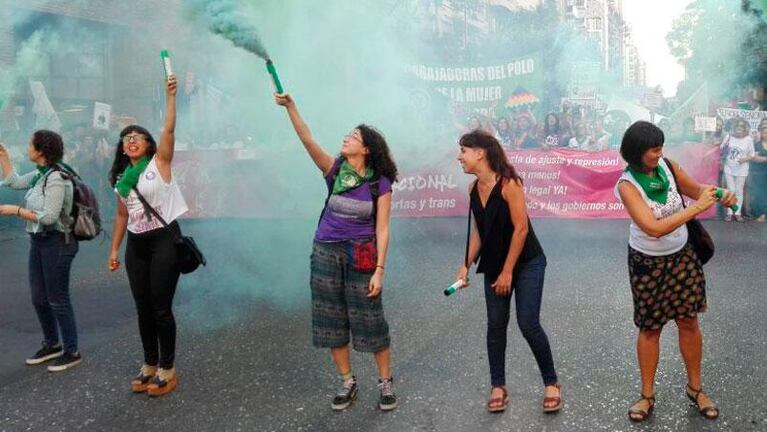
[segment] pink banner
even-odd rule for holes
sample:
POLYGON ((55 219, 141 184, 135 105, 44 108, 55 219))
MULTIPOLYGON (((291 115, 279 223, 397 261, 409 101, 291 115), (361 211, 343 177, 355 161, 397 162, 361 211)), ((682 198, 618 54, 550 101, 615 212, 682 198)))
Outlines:
MULTIPOLYGON (((619 200, 614 196, 613 189, 625 166, 619 152, 615 150, 592 153, 573 150, 525 150, 507 152, 508 158, 524 181, 528 211, 531 217, 588 218, 624 218, 628 216, 619 200)), ((462 216, 468 212, 468 184, 474 177, 463 174, 454 155, 446 155, 442 162, 419 170, 417 174, 405 175, 394 187, 392 215, 407 217, 462 216)), ((684 145, 664 148, 666 155, 681 164, 684 170, 699 182, 707 184, 717 184, 719 152, 718 147, 703 144, 689 143, 684 145)), ((713 209, 703 216, 708 217, 714 214, 713 209)))
MULTIPOLYGON (((268 188, 255 180, 254 175, 275 179, 282 168, 277 164, 263 160, 254 152, 247 150, 221 150, 217 151, 181 151, 174 165, 174 172, 190 207, 189 218, 230 217, 277 217, 286 214, 296 217, 313 217, 317 206, 286 202, 285 195, 287 185, 273 184, 268 188), (212 179, 227 179, 225 183, 212 179)), ((614 186, 625 166, 618 152, 614 150, 592 153, 570 150, 527 150, 507 152, 507 156, 524 181, 528 211, 531 217, 588 218, 626 218, 627 214, 613 192, 614 186)), ((400 180, 393 185, 392 214, 397 217, 465 216, 468 211, 468 186, 474 177, 463 173, 456 159, 459 150, 455 149, 433 163, 424 163, 412 170, 404 168, 400 180)), ((685 171, 701 183, 717 184, 719 152, 718 147, 703 144, 689 143, 678 146, 671 146, 664 149, 667 155, 681 164, 685 171)), ((714 214, 713 209, 704 216, 709 217, 714 214)))

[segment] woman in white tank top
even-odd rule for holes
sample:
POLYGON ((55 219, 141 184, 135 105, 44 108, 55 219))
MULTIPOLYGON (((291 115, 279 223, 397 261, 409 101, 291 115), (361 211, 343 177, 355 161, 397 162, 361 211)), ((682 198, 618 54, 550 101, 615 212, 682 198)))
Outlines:
POLYGON ((172 303, 180 273, 178 267, 174 232, 179 235, 180 230, 176 219, 187 211, 187 205, 172 174, 171 166, 174 154, 176 111, 176 78, 172 76, 168 79, 166 91, 166 118, 158 146, 149 131, 138 125, 127 126, 121 133, 110 178, 117 197, 117 209, 109 265, 111 272, 120 267, 119 251, 126 232, 128 237, 125 254, 125 262, 131 289, 137 309, 140 333, 144 355, 144 363, 138 374, 131 382, 132 392, 145 392, 151 396, 158 396, 168 393, 176 387, 177 379, 174 365, 175 353, 176 325, 172 310, 172 303), (136 191, 144 197, 147 203, 170 225, 167 229, 140 200, 136 191))
MULTIPOLYGON (((629 166, 616 184, 615 192, 625 206, 631 218, 628 265, 634 308, 634 323, 639 329, 637 347, 642 387, 641 398, 632 405, 628 413, 630 420, 637 422, 645 421, 651 414, 655 404, 655 375, 659 358, 659 342, 662 329, 668 321, 675 321, 679 332, 679 346, 687 371, 686 394, 697 406, 704 417, 711 419, 718 417, 720 411, 702 390, 701 378, 702 336, 697 315, 706 310, 706 283, 701 262, 688 240, 686 223, 716 203, 714 186, 699 184, 676 163, 664 160, 662 149, 664 138, 663 132, 651 123, 640 121, 630 126, 623 137, 620 153, 629 166), (697 199, 695 203, 685 208, 682 195, 697 199)), ((728 192, 721 200, 728 207, 735 203, 735 195, 728 192)))

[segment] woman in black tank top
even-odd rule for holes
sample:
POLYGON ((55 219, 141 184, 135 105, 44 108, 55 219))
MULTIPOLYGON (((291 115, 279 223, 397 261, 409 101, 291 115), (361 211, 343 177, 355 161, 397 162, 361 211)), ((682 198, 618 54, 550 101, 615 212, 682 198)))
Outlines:
POLYGON ((522 181, 508 161, 500 144, 493 136, 481 131, 473 131, 461 137, 459 159, 465 173, 475 175, 477 179, 470 188, 470 204, 475 223, 470 234, 466 261, 457 274, 458 279, 466 280, 470 265, 479 259, 477 273, 483 273, 488 322, 487 333, 487 345, 491 379, 491 395, 486 407, 492 412, 505 411, 508 401, 505 378, 505 350, 512 292, 514 296, 518 324, 535 357, 542 376, 544 387, 543 412, 555 412, 562 408, 561 394, 547 336, 540 324, 539 319, 546 260, 545 256, 527 215, 522 181))

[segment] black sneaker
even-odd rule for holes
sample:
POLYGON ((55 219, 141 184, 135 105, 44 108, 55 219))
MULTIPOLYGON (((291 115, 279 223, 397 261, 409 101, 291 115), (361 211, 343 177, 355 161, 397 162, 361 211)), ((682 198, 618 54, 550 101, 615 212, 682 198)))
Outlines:
POLYGON ((48 366, 48 372, 60 372, 75 366, 81 362, 83 357, 78 353, 70 354, 72 353, 65 353, 57 359, 52 365, 48 366))
POLYGON ((378 387, 380 391, 380 395, 378 407, 383 411, 387 411, 395 409, 397 406, 397 401, 396 396, 393 391, 393 378, 386 379, 379 379, 378 387))
POLYGON ((43 344, 42 348, 35 353, 32 357, 26 359, 26 365, 37 365, 61 356, 63 355, 63 349, 61 345, 57 345, 52 347, 45 344, 43 344))
POLYGON ((332 409, 338 411, 343 410, 350 406, 357 396, 358 390, 357 382, 355 377, 352 377, 352 379, 344 382, 342 388, 334 398, 332 402, 332 409))

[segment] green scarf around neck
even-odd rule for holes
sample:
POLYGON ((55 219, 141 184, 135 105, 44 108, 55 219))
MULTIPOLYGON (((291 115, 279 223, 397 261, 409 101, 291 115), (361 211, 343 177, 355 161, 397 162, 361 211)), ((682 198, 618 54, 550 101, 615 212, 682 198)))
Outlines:
POLYGON ((62 167, 67 172, 72 174, 77 175, 75 171, 72 167, 65 163, 60 161, 52 166, 37 166, 37 170, 38 172, 32 180, 30 184, 30 188, 33 188, 38 182, 41 179, 48 175, 49 172, 57 165, 60 171, 62 167))
POLYGON ((349 163, 345 159, 341 164, 340 170, 335 180, 332 194, 339 194, 355 188, 359 186, 373 177, 373 171, 371 167, 366 167, 365 174, 364 176, 359 175, 349 163))
POLYGON ((51 170, 51 166, 39 166, 38 164, 37 169, 37 173, 30 184, 30 188, 34 188, 38 181, 42 178, 51 170))
POLYGON ((139 179, 141 175, 148 165, 149 161, 148 157, 145 156, 134 165, 128 165, 116 183, 115 188, 119 195, 124 198, 127 198, 132 189, 137 186, 139 179))
POLYGON ((659 166, 654 169, 655 176, 650 176, 629 166, 625 169, 630 172, 643 189, 648 198, 661 204, 665 204, 667 201, 670 182, 664 170, 659 166))

